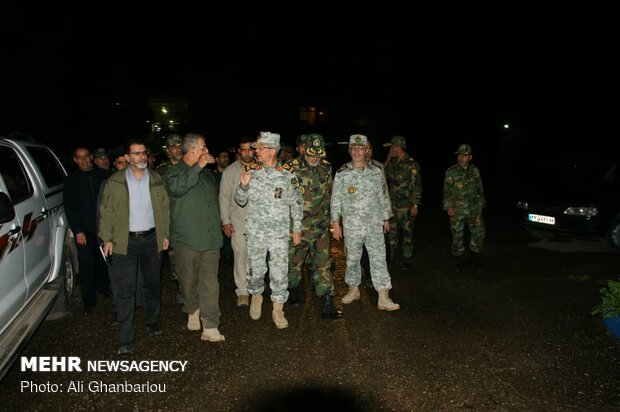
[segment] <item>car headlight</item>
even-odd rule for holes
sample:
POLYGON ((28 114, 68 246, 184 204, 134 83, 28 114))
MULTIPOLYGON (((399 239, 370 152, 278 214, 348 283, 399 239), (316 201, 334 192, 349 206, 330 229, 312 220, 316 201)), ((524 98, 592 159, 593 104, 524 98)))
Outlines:
POLYGON ((516 203, 516 207, 521 209, 528 210, 528 202, 526 201, 517 201, 516 203))
POLYGON ((596 207, 570 207, 564 210, 564 214, 569 215, 580 216, 584 216, 590 218, 598 215, 598 208, 596 207))

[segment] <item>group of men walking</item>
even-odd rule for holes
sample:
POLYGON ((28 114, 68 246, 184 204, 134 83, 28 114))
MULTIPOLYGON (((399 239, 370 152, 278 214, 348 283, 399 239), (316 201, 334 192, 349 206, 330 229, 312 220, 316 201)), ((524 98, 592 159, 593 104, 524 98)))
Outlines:
MULTIPOLYGON (((372 150, 366 135, 350 135, 348 150, 351 159, 334 174, 327 158, 325 139, 319 134, 302 135, 297 142, 299 156, 284 163, 278 158, 280 134, 261 131, 257 140, 245 138, 238 143, 237 160, 223 170, 219 187, 213 174, 205 166, 216 162, 207 147, 205 136, 190 133, 183 138, 168 139, 170 162, 155 173, 148 168, 146 145, 137 139, 127 143, 125 157, 129 167, 112 174, 101 186, 100 195, 93 189, 92 197, 97 198, 99 219, 97 230, 104 255, 112 257, 114 262, 109 268, 119 329, 119 354, 132 354, 134 342, 133 320, 137 291, 141 293, 146 312, 146 328, 151 336, 160 335, 161 253, 174 245, 173 267, 179 282, 179 291, 189 330, 202 330, 201 339, 218 343, 226 339, 218 330, 220 320, 218 271, 222 234, 231 239, 234 256, 234 275, 238 307, 249 307, 250 319, 259 320, 262 314, 265 275, 269 272, 273 321, 278 330, 288 327, 283 305, 288 301, 292 307, 300 305, 299 291, 304 263, 312 279, 313 290, 322 301, 321 316, 325 319, 338 319, 341 315, 332 301, 335 294, 330 253, 330 231, 336 240, 344 239, 346 258, 345 281, 350 288, 341 300, 344 305, 360 299, 361 259, 364 246, 368 253, 372 283, 378 294, 377 309, 389 311, 401 309, 388 295, 392 286, 386 253, 386 233, 391 247, 390 263, 396 262, 398 249, 402 251, 403 268, 410 268, 413 251, 412 232, 422 197, 421 170, 419 163, 407 154, 405 137, 396 136, 386 145, 390 147, 385 166, 371 159, 372 150)), ((472 148, 462 144, 457 151, 458 163, 446 171, 443 205, 449 215, 453 237, 452 254, 457 257, 457 271, 463 268, 464 242, 462 232, 465 225, 469 225, 471 234, 470 261, 478 267, 485 231, 480 209, 485 205, 479 170, 470 164, 472 148)), ((78 241, 82 231, 74 224, 78 241)), ((76 154, 76 163, 84 159, 76 154)), ((95 243, 92 233, 88 243, 95 243)))

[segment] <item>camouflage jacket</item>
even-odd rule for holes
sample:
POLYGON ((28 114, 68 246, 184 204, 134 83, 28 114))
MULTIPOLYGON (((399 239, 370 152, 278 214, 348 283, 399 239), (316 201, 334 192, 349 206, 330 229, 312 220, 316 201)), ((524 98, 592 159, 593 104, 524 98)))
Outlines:
POLYGON ((304 229, 315 227, 319 229, 328 227, 330 220, 330 204, 333 181, 331 164, 322 158, 317 166, 310 166, 304 158, 300 159, 296 158, 289 161, 282 167, 298 175, 303 201, 303 217, 302 224, 304 229))
POLYGON ((485 199, 483 187, 479 170, 475 165, 469 164, 467 169, 462 168, 460 165, 456 164, 447 169, 445 174, 443 194, 443 209, 446 210, 449 208, 473 210, 481 210, 485 205, 485 199))
POLYGON ((299 180, 296 174, 284 169, 280 163, 272 168, 253 163, 249 168, 249 172, 253 175, 248 188, 244 188, 239 184, 235 190, 234 199, 237 204, 248 209, 245 230, 245 234, 257 234, 266 232, 275 238, 289 237, 291 221, 293 225, 292 230, 301 233, 301 224, 303 213, 302 199, 299 187, 299 180))
POLYGON ((422 196, 421 169, 419 163, 406 153, 400 159, 395 157, 391 159, 385 168, 386 179, 388 183, 390 196, 393 207, 398 209, 405 208, 409 208, 415 205, 420 205, 422 196))
POLYGON ((389 196, 385 188, 382 171, 379 167, 369 163, 362 169, 355 169, 350 162, 340 168, 336 174, 334 179, 331 203, 331 220, 337 222, 342 218, 344 227, 364 227, 370 224, 389 220, 393 215, 390 205, 389 196))

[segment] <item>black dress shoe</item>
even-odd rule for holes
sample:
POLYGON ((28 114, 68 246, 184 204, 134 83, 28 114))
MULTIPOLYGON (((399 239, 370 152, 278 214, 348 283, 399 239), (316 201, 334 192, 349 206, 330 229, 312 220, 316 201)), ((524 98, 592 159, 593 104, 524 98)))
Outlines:
POLYGON ((121 345, 118 350, 118 355, 125 355, 123 356, 131 355, 133 352, 133 344, 124 344, 126 345, 121 345))
POLYGON ((146 327, 147 330, 150 336, 160 336, 162 333, 160 328, 158 324, 148 324, 146 327))

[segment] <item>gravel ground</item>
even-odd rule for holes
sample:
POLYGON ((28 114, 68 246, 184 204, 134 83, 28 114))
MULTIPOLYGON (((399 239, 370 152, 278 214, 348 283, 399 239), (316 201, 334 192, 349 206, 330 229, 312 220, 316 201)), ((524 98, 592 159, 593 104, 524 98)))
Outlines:
MULTIPOLYGON (((12 410, 249 411, 350 411, 495 410, 594 411, 620 410, 620 343, 607 333, 599 318, 589 314, 598 297, 598 291, 604 281, 618 276, 620 265, 619 253, 577 252, 569 253, 530 247, 526 236, 499 214, 487 213, 488 239, 483 270, 455 273, 448 249, 450 234, 443 214, 422 210, 416 229, 414 266, 407 272, 396 266, 392 271, 394 288, 390 296, 403 307, 400 311, 388 313, 376 310, 376 291, 362 287, 362 299, 344 307, 339 302, 345 292, 342 242, 332 242, 336 271, 337 302, 345 315, 343 319, 330 321, 320 319, 320 304, 306 281, 301 308, 284 307, 291 327, 278 331, 272 323, 268 304, 264 304, 262 319, 252 322, 246 309, 236 308, 231 266, 221 265, 221 331, 227 338, 223 345, 200 341, 200 333, 185 330, 186 317, 174 300, 174 284, 165 272, 161 337, 149 337, 143 327, 143 311, 137 311, 136 351, 130 360, 187 360, 185 372, 21 372, 17 363, 0 384, 0 410, 12 410), (93 381, 117 385, 126 381, 133 384, 155 384, 166 391, 145 393, 101 393, 88 390, 93 381), (62 393, 37 392, 19 390, 23 382, 62 385, 62 393), (84 382, 84 392, 68 392, 69 383, 84 382)), ((22 356, 79 356, 83 362, 118 359, 114 327, 110 325, 112 306, 110 299, 103 299, 93 315, 85 317, 77 300, 71 316, 43 323, 22 356)))

